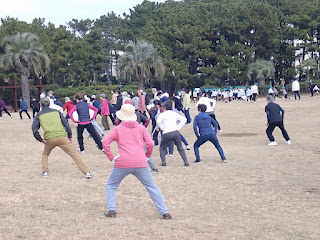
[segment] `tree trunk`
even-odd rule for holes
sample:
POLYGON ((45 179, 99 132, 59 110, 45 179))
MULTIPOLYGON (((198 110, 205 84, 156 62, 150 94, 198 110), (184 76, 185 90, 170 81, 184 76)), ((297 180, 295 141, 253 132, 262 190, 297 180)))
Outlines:
POLYGON ((137 81, 137 85, 139 90, 142 89, 143 91, 144 83, 143 78, 139 78, 137 81))
POLYGON ((21 80, 22 97, 24 99, 27 104, 28 108, 30 107, 30 90, 28 78, 28 73, 22 73, 20 74, 21 80))
POLYGON ((93 73, 93 80, 94 84, 97 84, 98 82, 97 74, 97 70, 94 70, 93 73))
POLYGON ((258 85, 266 85, 265 78, 261 77, 259 78, 257 78, 258 85))

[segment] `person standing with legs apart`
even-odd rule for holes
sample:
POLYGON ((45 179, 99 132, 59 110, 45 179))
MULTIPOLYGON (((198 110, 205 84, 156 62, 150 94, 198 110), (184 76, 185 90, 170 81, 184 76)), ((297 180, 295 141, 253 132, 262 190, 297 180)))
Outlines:
POLYGON ((189 111, 191 107, 191 99, 189 94, 184 90, 183 91, 183 110, 185 115, 187 119, 187 120, 186 124, 190 124, 191 122, 190 112, 189 111))
POLYGON ((97 132, 91 122, 96 116, 98 112, 98 109, 94 107, 83 101, 83 96, 80 92, 75 95, 75 99, 77 103, 74 107, 70 112, 70 117, 73 122, 78 124, 77 129, 77 136, 81 155, 82 154, 86 153, 85 152, 83 140, 83 133, 84 129, 87 129, 88 133, 92 136, 97 146, 100 150, 104 150, 103 149, 102 143, 99 137, 97 132), (75 112, 79 113, 78 114, 78 121, 76 121, 73 117, 73 113, 75 112), (90 109, 94 110, 94 114, 90 119, 90 116, 89 109, 90 109))
POLYGON ((300 84, 298 80, 296 78, 292 84, 292 91, 294 94, 295 99, 297 102, 297 96, 298 96, 300 101, 301 101, 300 90, 300 84))
POLYGON ((217 133, 218 124, 217 123, 213 118, 209 116, 205 113, 207 109, 206 105, 202 104, 199 104, 198 107, 199 114, 195 117, 193 125, 194 130, 195 134, 197 137, 197 139, 194 145, 194 150, 196 158, 195 163, 201 163, 201 160, 199 152, 199 147, 208 141, 212 142, 218 151, 221 157, 223 163, 226 163, 227 161, 222 148, 220 144, 216 135, 217 133), (199 132, 198 134, 198 130, 199 128, 199 132), (213 125, 214 129, 212 127, 213 125))
POLYGON ((61 112, 49 108, 50 103, 50 99, 46 97, 40 99, 42 109, 35 117, 33 121, 32 128, 33 134, 36 139, 40 142, 46 145, 45 146, 42 156, 42 177, 48 177, 49 168, 48 167, 48 158, 51 152, 55 147, 59 147, 63 150, 73 159, 75 163, 84 174, 86 178, 91 179, 92 175, 85 164, 83 162, 80 155, 74 148, 72 144, 72 132, 70 127, 67 121, 61 112), (40 137, 39 130, 41 126, 44 131, 44 138, 40 137))
POLYGON ((286 144, 291 144, 291 142, 287 132, 284 127, 284 122, 283 124, 284 116, 284 110, 277 104, 273 102, 273 97, 268 95, 267 100, 267 106, 265 107, 265 111, 267 115, 268 123, 268 127, 266 131, 266 133, 270 141, 269 146, 276 146, 277 144, 272 134, 275 128, 275 127, 279 127, 282 132, 283 136, 286 140, 286 144))
POLYGON ((172 140, 177 147, 179 152, 179 153, 183 160, 185 166, 189 166, 189 165, 185 151, 182 145, 180 134, 179 130, 184 126, 187 120, 186 118, 180 115, 173 111, 172 110, 172 102, 170 101, 166 101, 163 106, 164 110, 159 116, 157 120, 157 124, 159 128, 163 131, 163 133, 160 145, 160 155, 162 162, 161 166, 166 166, 166 159, 165 159, 167 151, 167 146, 172 140))
POLYGON ((11 118, 12 118, 11 114, 8 112, 7 107, 5 102, 0 98, 0 118, 2 118, 2 111, 6 112, 10 117, 11 118))
POLYGON ((19 115, 20 115, 20 119, 23 120, 22 116, 22 112, 25 112, 30 120, 31 118, 28 112, 28 106, 27 104, 22 97, 19 99, 20 110, 19 115))
POLYGON ((122 180, 127 176, 132 174, 144 185, 148 192, 160 215, 166 220, 173 219, 169 213, 161 193, 154 181, 151 173, 148 167, 147 161, 151 157, 153 149, 153 142, 149 134, 144 126, 138 124, 134 107, 130 104, 124 104, 121 108, 121 110, 117 112, 117 119, 121 119, 122 123, 111 131, 109 135, 103 140, 103 144, 107 157, 115 164, 107 183, 106 190, 108 213, 105 214, 106 217, 115 218, 116 216, 116 191, 122 180), (118 154, 116 157, 111 151, 110 145, 113 141, 117 142, 118 148, 118 154), (144 148, 145 144, 147 151, 145 152, 144 148))

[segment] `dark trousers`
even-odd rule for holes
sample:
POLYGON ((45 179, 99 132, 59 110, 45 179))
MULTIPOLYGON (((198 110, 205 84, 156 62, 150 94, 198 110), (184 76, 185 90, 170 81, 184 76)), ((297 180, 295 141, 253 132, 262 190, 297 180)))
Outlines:
POLYGON ((273 142, 275 141, 274 136, 272 134, 275 128, 275 127, 279 127, 282 132, 283 137, 287 140, 285 141, 289 141, 290 139, 286 130, 285 130, 283 122, 276 122, 274 123, 270 123, 267 128, 266 133, 270 141, 273 142))
POLYGON ((39 111, 38 109, 33 108, 33 119, 35 116, 39 111))
POLYGON ((214 146, 215 146, 218 151, 220 155, 222 160, 224 160, 226 159, 223 151, 222 147, 221 147, 217 137, 215 134, 210 134, 208 135, 204 135, 199 137, 196 141, 194 145, 194 149, 195 155, 197 160, 200 160, 199 147, 208 141, 212 142, 214 146))
POLYGON ((300 101, 301 99, 300 92, 298 91, 294 91, 294 96, 296 101, 297 99, 297 95, 299 98, 300 101))
POLYGON ((77 129, 77 137, 79 145, 80 151, 84 151, 83 134, 84 129, 86 129, 93 138, 98 148, 101 150, 103 149, 102 143, 97 132, 91 123, 90 124, 82 125, 78 124, 77 129))
POLYGON ((218 126, 218 127, 219 132, 221 129, 220 125, 216 118, 215 114, 212 112, 208 114, 210 116, 217 122, 218 126))
POLYGON ((11 114, 8 112, 7 108, 0 110, 0 117, 2 117, 2 111, 3 111, 9 115, 11 118, 11 114))
POLYGON ((22 117, 22 112, 25 112, 30 120, 31 118, 28 112, 26 111, 28 110, 20 110, 19 115, 20 115, 20 119, 24 119, 22 117))
POLYGON ((256 102, 257 97, 257 93, 253 93, 253 101, 256 102))
POLYGON ((110 115, 106 115, 102 116, 102 124, 104 128, 104 130, 110 130, 109 124, 108 121, 107 117, 108 119, 108 116, 111 120, 113 124, 114 125, 115 125, 115 121, 111 113, 110 115))
POLYGON ((191 123, 191 119, 189 111, 189 108, 187 111, 185 108, 184 112, 185 116, 187 119, 186 125, 187 124, 191 123))
POLYGON ((112 109, 113 118, 116 119, 116 107, 117 105, 116 104, 112 104, 113 108, 112 109))
POLYGON ((160 157, 162 161, 162 163, 165 163, 166 161, 165 159, 167 151, 167 146, 172 140, 174 143, 177 147, 180 155, 185 163, 187 162, 187 157, 184 149, 182 145, 181 139, 179 131, 175 131, 173 132, 167 133, 162 135, 162 139, 160 145, 160 157))
POLYGON ((314 91, 313 88, 310 89, 311 97, 315 96, 314 95, 314 91))
POLYGON ((155 146, 158 146, 159 144, 158 140, 158 136, 159 132, 155 130, 156 126, 154 124, 152 128, 152 134, 153 132, 152 136, 154 143, 155 146))

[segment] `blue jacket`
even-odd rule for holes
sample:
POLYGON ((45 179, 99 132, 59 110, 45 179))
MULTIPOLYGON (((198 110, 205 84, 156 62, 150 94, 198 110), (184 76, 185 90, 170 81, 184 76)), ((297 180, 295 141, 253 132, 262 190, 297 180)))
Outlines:
POLYGON ((101 112, 101 106, 100 108, 101 103, 99 101, 95 100, 94 100, 92 105, 96 108, 98 109, 98 111, 99 115, 101 112))
POLYGON ((20 100, 20 110, 28 110, 28 108, 27 104, 24 100, 20 100))
POLYGON ((268 123, 271 124, 269 123, 283 122, 284 116, 284 110, 277 104, 273 102, 271 102, 265 107, 265 111, 267 115, 268 123))
POLYGON ((216 134, 217 132, 218 125, 216 121, 211 117, 208 114, 200 112, 196 117, 195 117, 193 125, 194 131, 198 139, 199 137, 199 133, 200 133, 200 136, 208 135, 212 134, 216 134), (199 127, 199 132, 198 134, 198 129, 199 127), (214 129, 212 127, 213 125, 214 129))
POLYGON ((85 102, 78 102, 76 106, 77 106, 77 110, 79 121, 80 122, 91 122, 89 111, 89 105, 85 102))

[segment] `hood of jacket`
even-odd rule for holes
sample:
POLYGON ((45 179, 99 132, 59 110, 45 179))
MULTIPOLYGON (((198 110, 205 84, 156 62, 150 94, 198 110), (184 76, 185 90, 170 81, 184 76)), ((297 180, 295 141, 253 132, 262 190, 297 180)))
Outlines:
POLYGON ((140 124, 136 121, 123 121, 122 120, 121 125, 127 128, 135 128, 140 124))
POLYGON ((205 119, 212 118, 207 114, 202 112, 198 114, 198 117, 201 119, 205 119))

